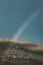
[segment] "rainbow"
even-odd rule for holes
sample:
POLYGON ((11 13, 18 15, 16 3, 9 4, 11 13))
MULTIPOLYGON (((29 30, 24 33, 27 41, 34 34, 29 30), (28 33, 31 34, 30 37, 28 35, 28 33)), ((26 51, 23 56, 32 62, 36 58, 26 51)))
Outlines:
POLYGON ((28 18, 22 26, 18 29, 17 33, 13 35, 12 39, 14 40, 14 39, 18 40, 22 33, 23 33, 27 26, 29 26, 29 25, 35 17, 39 14, 42 9, 42 7, 41 7, 37 10, 29 17, 28 18))

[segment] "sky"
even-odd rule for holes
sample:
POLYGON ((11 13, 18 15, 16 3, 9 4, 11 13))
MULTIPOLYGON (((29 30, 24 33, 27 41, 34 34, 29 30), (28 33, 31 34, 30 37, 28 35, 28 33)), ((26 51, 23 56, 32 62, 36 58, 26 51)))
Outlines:
POLYGON ((13 38, 17 39, 14 37, 18 36, 17 40, 22 40, 31 42, 36 43, 43 44, 43 0, 0 0, 0 38, 13 38), (38 9, 39 13, 37 13, 37 15, 32 18, 32 19, 31 21, 31 17, 35 14, 33 13, 37 11, 38 9), (25 21, 26 23, 28 19, 29 22, 27 26, 25 25, 24 24, 25 24, 25 21), (20 36, 18 32, 19 30, 20 28, 22 31, 22 33, 20 33, 20 36), (25 29, 21 29, 22 26, 23 28, 23 25, 25 26, 25 29), (40 7, 41 9, 39 12, 40 7), (29 20, 30 18, 30 22, 29 20), (17 36, 16 34, 17 32, 17 36))

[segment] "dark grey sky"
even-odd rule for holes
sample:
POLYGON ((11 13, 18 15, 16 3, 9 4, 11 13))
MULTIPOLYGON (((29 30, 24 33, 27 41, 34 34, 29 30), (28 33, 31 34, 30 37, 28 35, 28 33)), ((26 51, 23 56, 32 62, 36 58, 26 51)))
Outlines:
MULTIPOLYGON (((10 38, 14 36, 11 36, 17 32, 17 31, 27 19, 27 18, 31 16, 31 14, 33 14, 38 8, 42 7, 43 8, 43 0, 0 0, 0 38, 10 38)), ((32 20, 28 27, 26 27, 26 29, 24 31, 24 33, 23 31, 20 37, 19 40, 23 40, 27 41, 36 42, 43 43, 43 9, 42 9, 38 15, 32 20)))

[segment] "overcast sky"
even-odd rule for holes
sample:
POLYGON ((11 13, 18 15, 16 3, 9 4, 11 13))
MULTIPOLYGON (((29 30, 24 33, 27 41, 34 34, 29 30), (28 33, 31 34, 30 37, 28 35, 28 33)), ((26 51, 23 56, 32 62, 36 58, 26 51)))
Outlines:
POLYGON ((42 7, 42 9, 38 15, 34 18, 33 19, 31 22, 22 33, 19 38, 18 40, 21 40, 33 42, 37 43, 35 42, 39 43, 43 43, 43 0, 0 0, 0 38, 9 38, 13 37, 13 36, 25 22, 29 17, 31 17, 32 14, 41 7, 42 7))

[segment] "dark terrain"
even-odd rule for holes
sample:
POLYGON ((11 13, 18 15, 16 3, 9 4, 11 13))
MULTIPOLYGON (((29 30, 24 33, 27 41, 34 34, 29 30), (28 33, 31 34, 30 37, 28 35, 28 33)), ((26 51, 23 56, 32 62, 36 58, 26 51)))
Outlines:
POLYGON ((43 65, 43 46, 38 45, 34 44, 27 42, 29 43, 25 42, 19 42, 18 40, 18 42, 7 40, 3 40, 3 38, 0 42, 0 65, 43 65), (5 59, 4 57, 6 56, 10 54, 11 56, 15 55, 18 56, 19 55, 24 56, 28 56, 32 58, 30 59, 17 59, 19 58, 13 59, 14 58, 7 59, 6 57, 7 61, 5 59), (1 56, 5 56, 3 57, 1 56), (3 60, 4 58, 4 62, 3 60))

